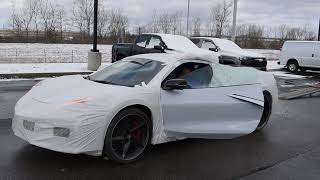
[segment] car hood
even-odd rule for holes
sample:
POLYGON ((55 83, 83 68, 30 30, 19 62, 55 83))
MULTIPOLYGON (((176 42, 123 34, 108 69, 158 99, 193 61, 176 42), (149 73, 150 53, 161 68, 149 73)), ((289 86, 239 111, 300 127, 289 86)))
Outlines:
POLYGON ((116 98, 118 94, 123 93, 123 91, 134 92, 132 91, 127 91, 130 89, 135 89, 131 87, 108 85, 98 83, 84 79, 82 75, 77 75, 73 76, 66 76, 52 79, 48 79, 41 82, 32 88, 23 99, 28 99, 32 101, 36 101, 43 104, 57 104, 61 105, 76 104, 84 104, 87 102, 89 102, 101 100, 101 97, 106 98, 111 97, 116 98))
POLYGON ((265 56, 261 54, 254 52, 246 50, 240 49, 238 50, 231 50, 233 51, 226 50, 222 50, 221 52, 224 56, 224 54, 229 55, 231 55, 232 53, 233 56, 242 57, 259 58, 265 58, 265 56))

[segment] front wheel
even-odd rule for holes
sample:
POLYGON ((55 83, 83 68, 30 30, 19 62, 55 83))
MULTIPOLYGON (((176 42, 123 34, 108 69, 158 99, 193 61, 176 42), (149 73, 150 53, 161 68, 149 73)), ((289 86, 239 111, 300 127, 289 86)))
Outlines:
POLYGON ((256 131, 260 131, 260 130, 264 129, 268 122, 270 118, 272 110, 272 97, 270 93, 266 91, 264 93, 263 91, 264 97, 264 109, 262 117, 258 126, 256 129, 256 131))
POLYGON ((141 158, 146 148, 150 141, 151 133, 151 127, 150 118, 142 111, 136 108, 129 108, 131 109, 126 109, 117 114, 110 124, 106 134, 104 147, 103 152, 103 156, 105 156, 111 160, 117 163, 125 164, 133 162, 141 158))

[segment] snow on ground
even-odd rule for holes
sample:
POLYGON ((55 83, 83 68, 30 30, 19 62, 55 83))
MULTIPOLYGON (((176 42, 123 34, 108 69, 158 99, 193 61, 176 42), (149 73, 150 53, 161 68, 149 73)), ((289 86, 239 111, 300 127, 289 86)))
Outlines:
MULTIPOLYGON (((74 62, 79 63, 83 63, 87 62, 88 52, 92 49, 92 45, 88 44, 50 44, 28 43, 0 43, 0 63, 43 63, 72 63, 74 62)), ((102 54, 102 62, 110 62, 111 58, 111 53, 112 45, 99 45, 98 48, 102 54)))
POLYGON ((267 68, 267 70, 275 76, 281 77, 298 78, 305 78, 306 76, 292 74, 288 72, 285 70, 283 65, 278 65, 278 61, 268 61, 267 68))
POLYGON ((278 70, 283 68, 285 66, 281 65, 278 65, 278 61, 268 61, 267 64, 267 69, 268 71, 273 70, 278 70))
POLYGON ((266 56, 267 60, 278 60, 280 56, 280 50, 263 49, 262 49, 246 49, 246 50, 257 53, 264 54, 262 55, 266 56))
MULTIPOLYGON (((91 72, 87 70, 87 63, 38 63, 36 64, 0 64, 0 74, 10 74, 29 73, 54 73, 73 72, 91 72)), ((103 63, 106 64, 108 63, 103 63)))
MULTIPOLYGON (((28 43, 0 43, 0 64, 19 63, 72 63, 74 62, 79 63, 83 63, 87 62, 88 53, 92 48, 92 44, 50 44, 28 43)), ((262 54, 266 56, 268 60, 273 60, 278 59, 280 52, 281 51, 275 50, 248 49, 249 51, 253 51, 262 54)), ((98 45, 98 48, 102 54, 102 62, 111 62, 111 55, 112 45, 98 45)))

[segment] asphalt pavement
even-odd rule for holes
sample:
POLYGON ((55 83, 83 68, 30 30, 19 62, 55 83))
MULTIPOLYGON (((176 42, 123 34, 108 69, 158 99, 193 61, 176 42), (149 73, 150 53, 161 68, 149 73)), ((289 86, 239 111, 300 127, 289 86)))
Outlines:
POLYGON ((15 179, 31 180, 56 179, 60 180, 79 179, 145 179, 149 180, 168 179, 261 179, 320 179, 320 137, 319 133, 320 125, 320 97, 305 98, 288 101, 280 101, 278 108, 274 110, 274 114, 265 130, 259 133, 255 133, 239 138, 231 140, 211 140, 191 139, 159 145, 149 147, 144 157, 137 162, 127 165, 118 165, 98 157, 93 157, 85 155, 72 155, 55 152, 33 146, 14 136, 10 126, 15 102, 30 89, 30 84, 7 88, 0 88, 0 180, 15 179))

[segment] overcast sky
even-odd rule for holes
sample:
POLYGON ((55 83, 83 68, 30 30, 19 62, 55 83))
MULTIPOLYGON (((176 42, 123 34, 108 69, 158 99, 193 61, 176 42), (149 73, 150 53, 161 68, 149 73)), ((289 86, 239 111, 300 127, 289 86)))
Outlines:
MULTIPOLYGON (((250 23, 270 26, 270 27, 283 24, 287 24, 295 26, 307 24, 310 24, 315 31, 317 30, 320 14, 320 0, 238 0, 238 5, 239 9, 238 14, 238 23, 250 23)), ((187 8, 187 0, 104 0, 108 8, 122 8, 129 18, 130 24, 141 25, 146 23, 155 9, 165 9, 171 11, 180 10, 186 14, 187 8)), ((199 16, 203 19, 207 19, 211 7, 216 3, 223 0, 191 0, 191 16, 199 16)), ((10 16, 11 8, 11 0, 0 0, 0 25, 6 27, 8 23, 8 17, 10 16)), ((65 8, 71 7, 73 0, 54 0, 67 7, 65 8)), ((19 6, 22 4, 24 0, 15 0, 19 6)))

